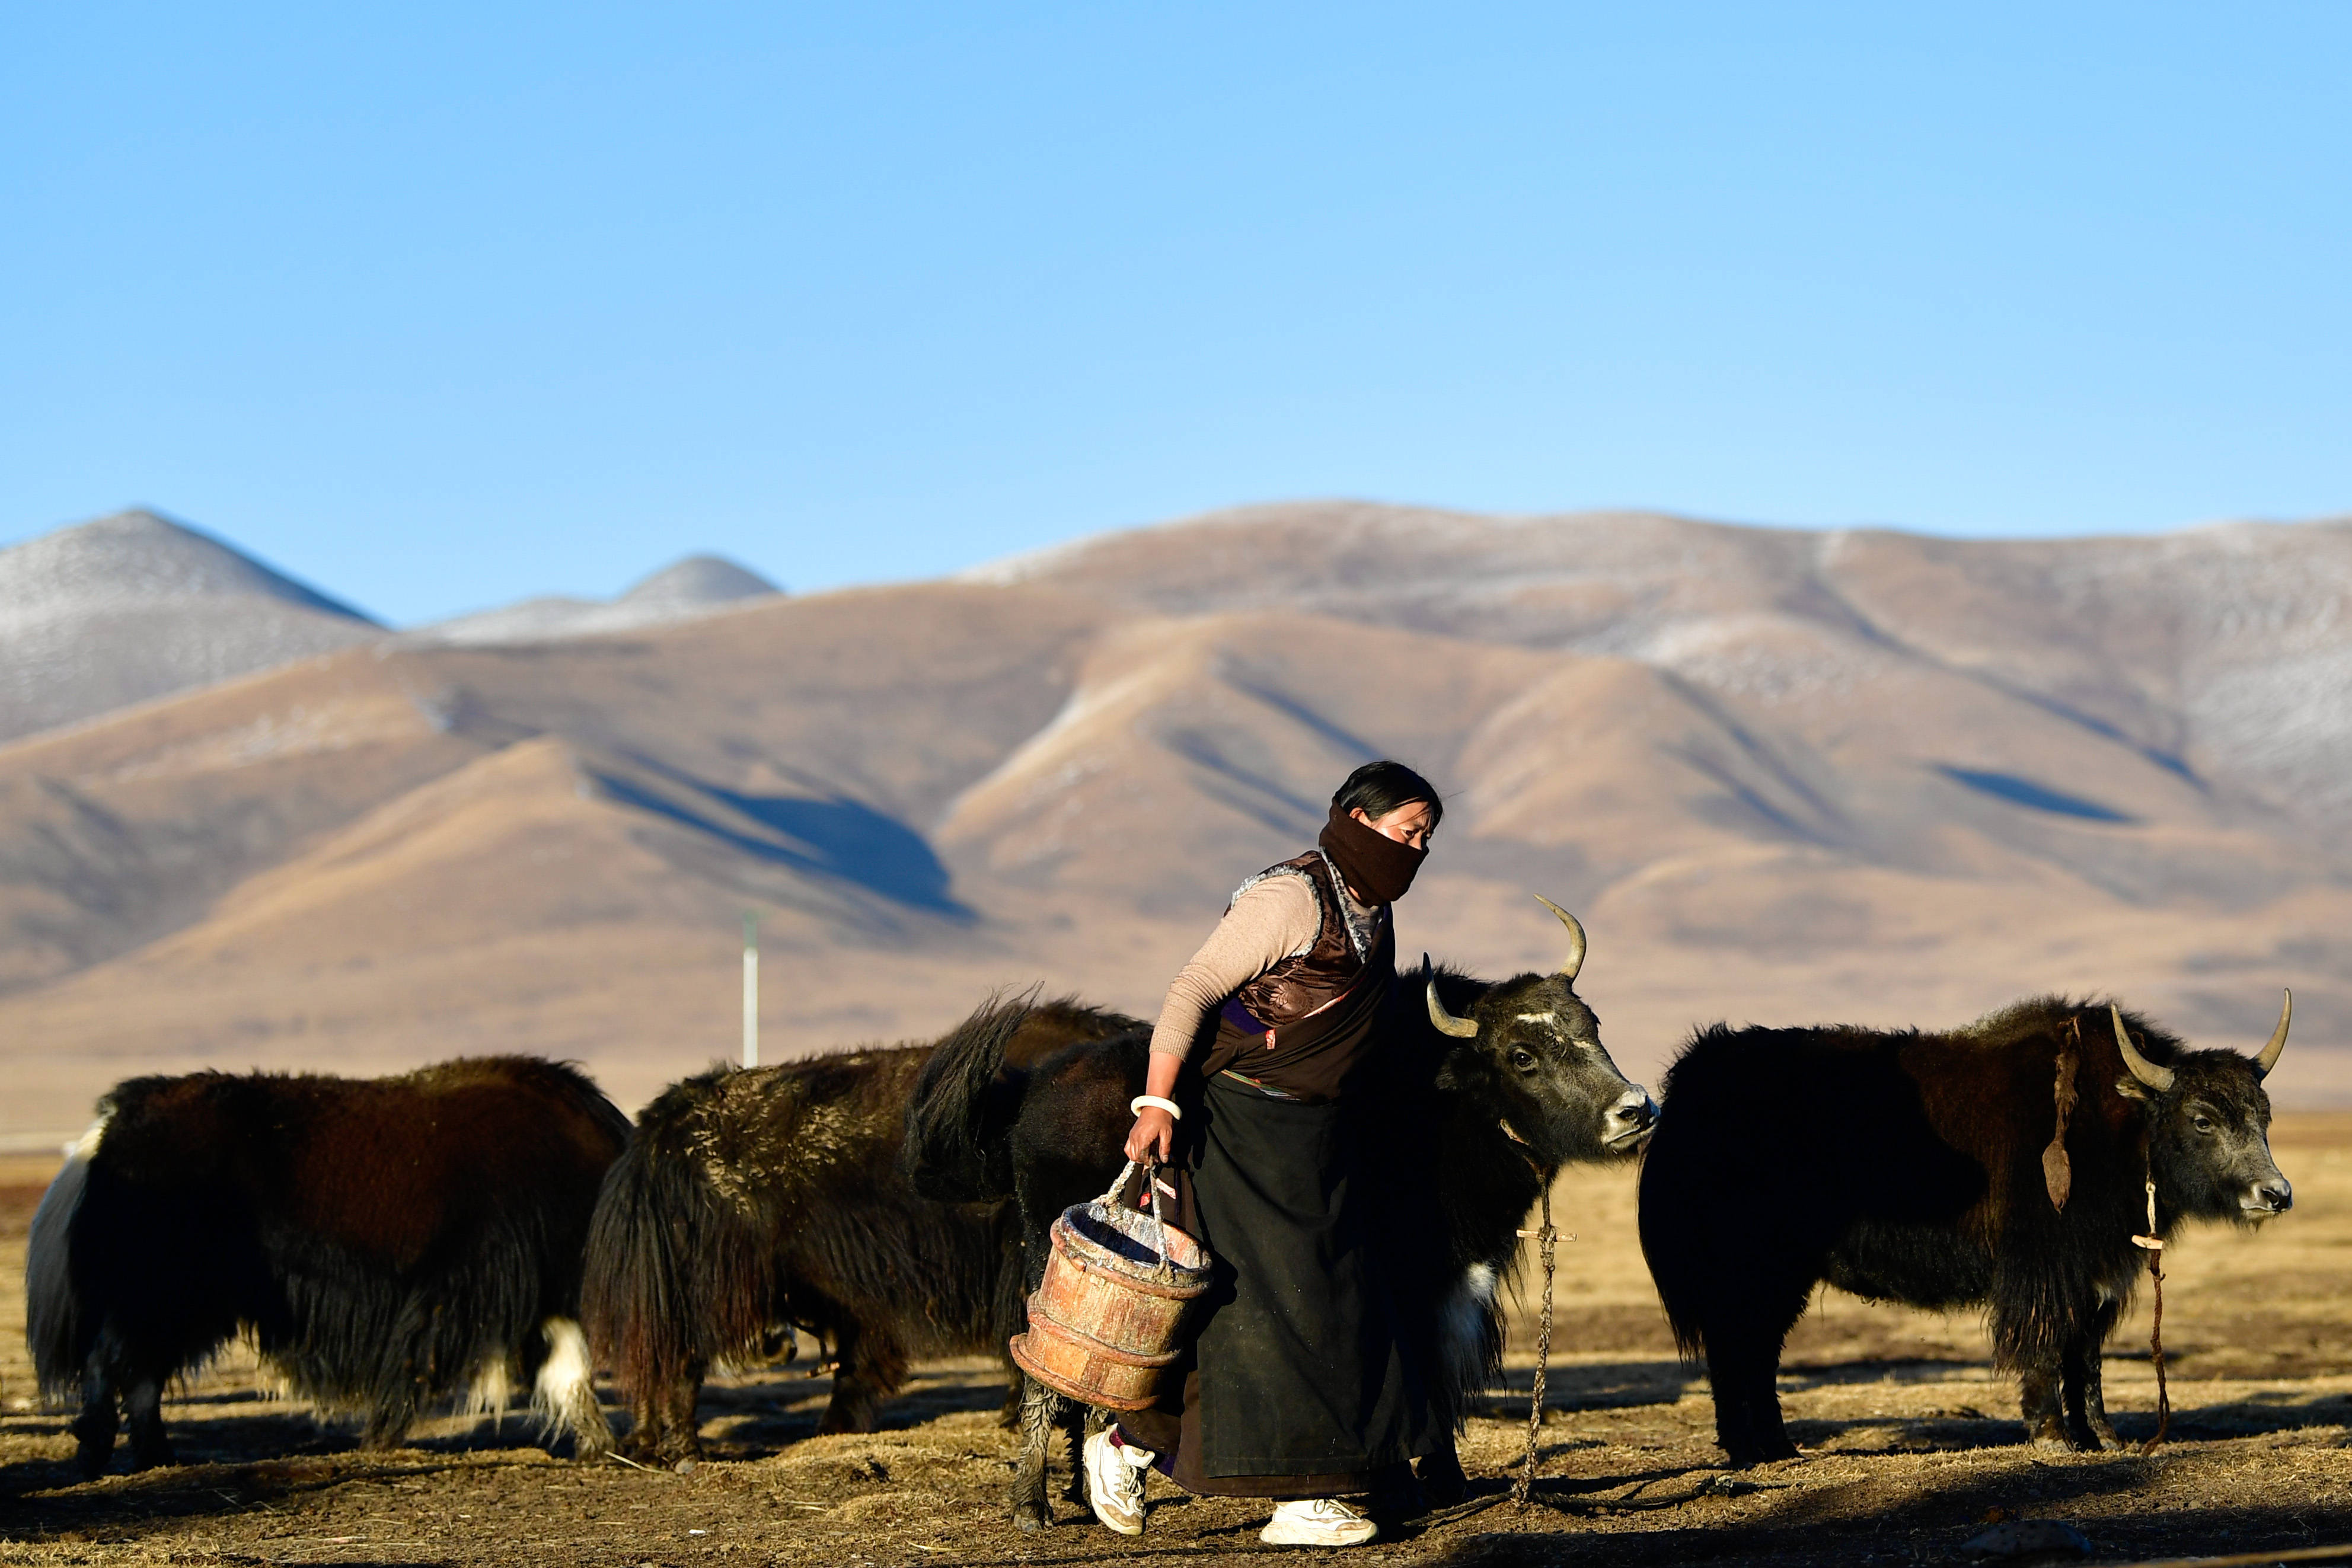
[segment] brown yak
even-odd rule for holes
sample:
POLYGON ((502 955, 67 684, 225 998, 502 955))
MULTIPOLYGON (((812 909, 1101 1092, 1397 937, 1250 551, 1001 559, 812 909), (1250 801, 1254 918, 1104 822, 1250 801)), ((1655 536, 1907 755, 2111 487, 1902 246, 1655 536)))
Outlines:
POLYGON ((532 1057, 462 1059, 379 1080, 215 1071, 125 1080, 100 1102, 98 1117, 45 1196, 32 1227, 27 1265, 28 1337, 44 1395, 83 1399, 74 1427, 84 1473, 103 1471, 124 1415, 137 1466, 173 1462, 159 1408, 163 1385, 199 1367, 241 1330, 299 1396, 364 1414, 367 1446, 394 1445, 426 1403, 471 1388, 480 1407, 499 1406, 509 1386, 530 1386, 551 1427, 569 1427, 579 1457, 601 1455, 610 1445, 578 1322, 582 1252, 600 1181, 628 1137, 628 1120, 573 1068, 532 1057))

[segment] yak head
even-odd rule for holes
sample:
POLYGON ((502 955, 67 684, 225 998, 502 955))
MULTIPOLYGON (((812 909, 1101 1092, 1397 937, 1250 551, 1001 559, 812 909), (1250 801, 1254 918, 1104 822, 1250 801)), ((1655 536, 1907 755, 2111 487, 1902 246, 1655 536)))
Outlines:
MULTIPOLYGON (((2142 1053, 2119 1008, 2109 1006, 2116 1039, 2127 1075, 2116 1082, 2118 1092, 2148 1103, 2151 1177, 2158 1185, 2159 1201, 2173 1214, 2254 1224, 2288 1209, 2293 1188, 2272 1157, 2267 1134, 2273 1111, 2263 1083, 2286 1045, 2293 1003, 2289 993, 2270 1041, 2252 1059, 2226 1050, 2184 1051, 2167 1039, 2171 1062, 2162 1065, 2142 1053)), ((2141 1040, 2158 1043, 2143 1024, 2141 1040)))
POLYGON ((1587 948, 1585 934, 1572 915, 1543 899, 1569 932, 1569 950, 1559 970, 1548 975, 1528 974, 1484 988, 1461 1016, 1450 1011, 1440 995, 1437 977, 1424 954, 1424 988, 1429 1021, 1452 1045, 1438 1076, 1439 1086, 1467 1096, 1482 1112, 1487 1111, 1544 1166, 1632 1156, 1643 1146, 1657 1119, 1657 1108, 1645 1089, 1626 1080, 1601 1044, 1596 1017, 1572 988, 1587 948))

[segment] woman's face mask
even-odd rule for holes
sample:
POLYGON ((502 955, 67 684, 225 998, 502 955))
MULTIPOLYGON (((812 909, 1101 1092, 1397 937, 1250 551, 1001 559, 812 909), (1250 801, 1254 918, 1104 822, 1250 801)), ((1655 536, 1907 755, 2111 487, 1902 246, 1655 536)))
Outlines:
POLYGON ((1429 820, 1433 814, 1426 802, 1413 802, 1374 819, 1359 808, 1343 816, 1335 806, 1318 841, 1359 899, 1382 904, 1392 902, 1408 891, 1425 855, 1433 830, 1429 820))

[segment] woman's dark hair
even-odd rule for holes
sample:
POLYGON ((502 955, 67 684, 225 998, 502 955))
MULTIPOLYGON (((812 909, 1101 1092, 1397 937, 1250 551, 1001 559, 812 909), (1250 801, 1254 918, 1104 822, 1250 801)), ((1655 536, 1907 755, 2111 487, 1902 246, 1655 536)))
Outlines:
POLYGON ((1385 759, 1364 764, 1350 773, 1331 800, 1334 811, 1343 817, 1360 809, 1373 821, 1398 809, 1417 802, 1427 802, 1431 808, 1430 827, 1433 830, 1442 819, 1444 804, 1434 788, 1417 772, 1399 762, 1385 759))

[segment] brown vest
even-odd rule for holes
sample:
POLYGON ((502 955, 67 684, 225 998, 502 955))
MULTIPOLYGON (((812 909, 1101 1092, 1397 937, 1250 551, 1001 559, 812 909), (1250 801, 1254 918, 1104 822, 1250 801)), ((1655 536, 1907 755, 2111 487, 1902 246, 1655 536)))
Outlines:
POLYGON ((1373 1027, 1394 976, 1394 935, 1389 910, 1381 905, 1362 926, 1352 925, 1335 872, 1321 850, 1311 850, 1249 879, 1234 895, 1274 875, 1302 875, 1313 889, 1323 917, 1316 940, 1307 951, 1282 961, 1242 988, 1219 1015, 1216 1035, 1201 1061, 1204 1073, 1233 1071, 1302 1101, 1333 1099, 1371 1040, 1373 1027))

